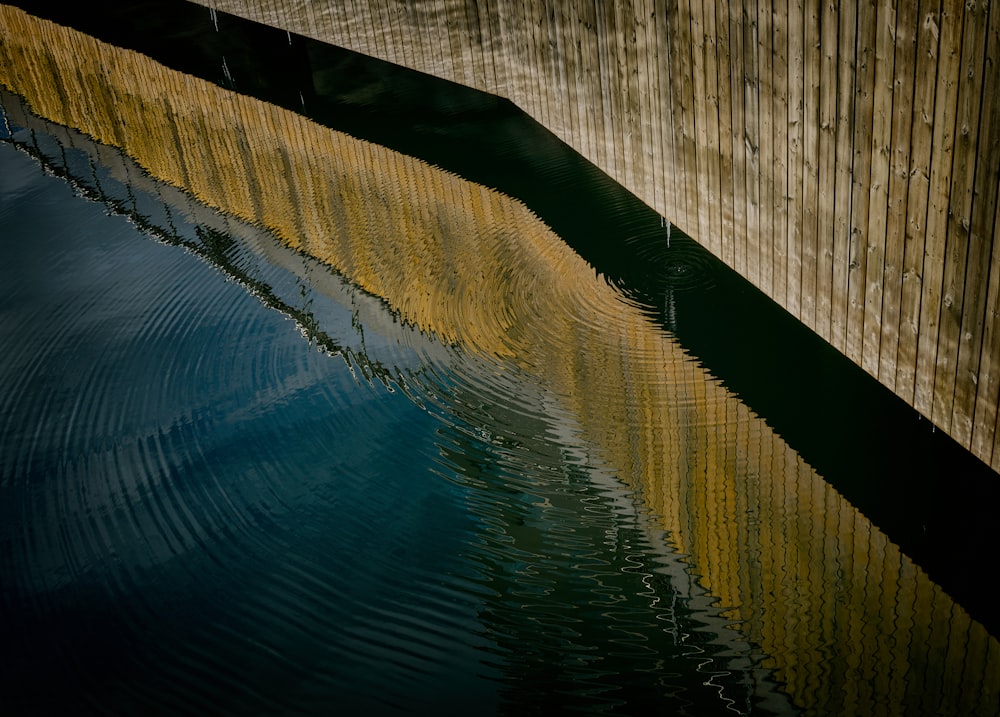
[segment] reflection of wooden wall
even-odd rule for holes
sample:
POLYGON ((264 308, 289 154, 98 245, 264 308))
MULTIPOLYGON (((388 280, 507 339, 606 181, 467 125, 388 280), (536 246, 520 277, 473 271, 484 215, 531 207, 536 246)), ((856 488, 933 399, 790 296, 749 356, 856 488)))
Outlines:
POLYGON ((508 97, 709 249, 978 456, 1000 471, 996 407, 1000 393, 1000 289, 1000 220, 1000 3, 949 0, 806 2, 799 0, 637 0, 601 3, 566 0, 485 3, 474 0, 319 2, 300 0, 200 0, 207 4, 508 97))
POLYGON ((317 125, 293 113, 166 69, 146 58, 0 5, 0 83, 23 96, 37 114, 122 148, 158 179, 185 189, 209 205, 268 228, 288 244, 325 261, 387 303, 403 318, 445 339, 494 358, 497 372, 511 361, 539 377, 606 463, 626 482, 638 490, 679 551, 689 556, 692 572, 757 646, 795 701, 818 714, 990 714, 1000 699, 1000 645, 739 401, 724 390, 518 202, 412 159, 317 125))

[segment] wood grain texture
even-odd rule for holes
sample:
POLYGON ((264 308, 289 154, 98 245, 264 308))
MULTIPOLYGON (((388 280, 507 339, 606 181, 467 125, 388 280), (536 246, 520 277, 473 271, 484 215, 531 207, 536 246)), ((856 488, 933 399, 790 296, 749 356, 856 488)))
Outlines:
MULTIPOLYGON (((891 103, 891 147, 889 185, 886 190, 886 233, 882 295, 869 302, 880 301, 882 308, 878 379, 891 390, 895 390, 901 314, 900 306, 907 209, 907 187, 910 163, 910 146, 917 45, 917 3, 902 2, 898 3, 894 34, 894 64, 891 103)), ((886 100, 877 101, 877 111, 884 110, 886 100)), ((867 336, 871 334, 866 327, 866 352, 868 348, 867 336)))

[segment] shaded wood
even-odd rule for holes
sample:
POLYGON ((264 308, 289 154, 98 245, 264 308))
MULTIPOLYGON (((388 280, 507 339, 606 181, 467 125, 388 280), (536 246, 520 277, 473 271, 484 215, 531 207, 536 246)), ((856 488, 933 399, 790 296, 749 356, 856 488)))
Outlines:
MULTIPOLYGON (((877 378, 891 390, 895 390, 899 339, 900 309, 907 212, 907 184, 909 175, 910 135, 913 106, 917 44, 917 2, 899 2, 894 29, 894 55, 892 93, 891 146, 889 184, 887 191, 886 229, 881 323, 882 333, 879 343, 879 365, 877 378)), ((866 315, 866 336, 869 327, 866 315)))
POLYGON ((614 89, 611 84, 611 59, 608 44, 608 34, 607 9, 602 3, 594 3, 594 46, 598 60, 597 76, 598 90, 597 100, 599 99, 602 113, 598 120, 602 128, 599 154, 601 165, 612 176, 616 170, 613 121, 613 95, 614 89))
POLYGON ((733 160, 732 186, 735 230, 732 266, 745 277, 748 263, 747 250, 747 196, 746 192, 747 172, 747 160, 745 142, 745 112, 744 107, 745 95, 743 66, 744 62, 742 12, 742 0, 729 0, 729 22, 730 56, 731 140, 733 160))
POLYGON ((639 156, 640 165, 638 173, 640 185, 646 189, 640 195, 651 207, 663 207, 659 197, 662 185, 658 186, 654 156, 659 140, 659 131, 656 123, 649 118, 657 117, 657 91, 655 85, 651 80, 653 76, 656 40, 650 38, 650 29, 654 22, 652 2, 644 1, 638 5, 634 21, 636 26, 635 31, 636 73, 638 108, 636 123, 640 136, 635 146, 635 151, 639 156))
POLYGON ((771 166, 771 230, 774 236, 773 267, 774 279, 772 297, 784 306, 788 306, 790 262, 788 240, 788 141, 789 133, 788 114, 788 0, 771 0, 772 72, 771 111, 773 160, 771 166))
POLYGON ((601 72, 596 25, 596 17, 593 4, 586 3, 573 6, 576 12, 575 21, 581 72, 576 79, 578 81, 582 78, 580 94, 583 105, 580 109, 586 120, 580 124, 586 129, 588 135, 582 142, 580 146, 587 149, 586 155, 596 162, 598 157, 606 158, 603 140, 603 117, 589 108, 602 105, 600 73, 601 72))
POLYGON ((801 320, 818 333, 817 294, 819 287, 819 254, 821 250, 819 177, 820 167, 820 109, 821 10, 813 3, 804 3, 807 9, 804 20, 805 34, 803 137, 803 187, 802 194, 803 210, 802 229, 803 243, 801 320))
POLYGON ((732 64, 730 24, 730 0, 718 0, 715 18, 716 36, 718 100, 719 172, 721 211, 721 235, 719 256, 730 266, 734 265, 737 233, 742 234, 742 226, 738 231, 737 222, 736 193, 734 189, 733 104, 734 99, 731 82, 732 64))
MULTIPOLYGON (((979 275, 984 255, 982 241, 974 241, 973 237, 972 212, 983 91, 987 9, 980 3, 968 3, 964 11, 952 166, 951 171, 946 243, 942 282, 942 303, 935 371, 932 421, 967 445, 971 434, 972 406, 964 402, 958 414, 959 424, 952 428, 955 411, 954 398, 959 384, 967 395, 971 377, 958 375, 958 357, 960 349, 974 336, 979 337, 982 311, 980 291, 983 282, 979 275), (971 286, 966 286, 966 272, 971 270, 971 286), (972 302, 966 306, 966 297, 972 302)), ((974 362, 966 349, 966 366, 978 364, 978 350, 974 362)), ((993 164, 993 172, 1000 166, 993 164)))
POLYGON ((907 191, 907 215, 900 309, 900 331, 897 358, 896 393, 914 405, 916 386, 918 341, 920 336, 921 298, 923 283, 925 238, 927 222, 936 83, 930 80, 937 77, 938 52, 940 29, 940 0, 921 0, 918 16, 918 31, 916 76, 923 81, 917 83, 914 99, 910 146, 910 167, 907 191))
POLYGON ((787 42, 788 76, 787 119, 787 151, 788 165, 787 194, 788 258, 786 300, 785 307, 793 316, 800 317, 802 302, 804 225, 803 200, 803 171, 805 160, 803 149, 804 116, 803 112, 804 90, 805 33, 803 0, 789 0, 787 8, 788 25, 787 42))
POLYGON ((699 150, 698 165, 695 186, 699 199, 697 220, 694 225, 699 235, 703 237, 703 243, 710 248, 715 240, 711 235, 711 218, 713 194, 710 184, 711 173, 708 166, 717 160, 701 150, 711 145, 708 130, 708 117, 710 102, 706 99, 709 91, 706 81, 708 72, 705 42, 705 32, 702 12, 705 4, 699 0, 694 0, 689 4, 690 10, 689 25, 691 48, 692 73, 696 143, 699 150))
POLYGON ((839 41, 838 37, 839 17, 835 0, 827 0, 823 4, 820 22, 819 95, 819 199, 817 209, 818 225, 817 275, 815 292, 816 298, 816 323, 814 328, 819 335, 832 343, 831 325, 832 319, 833 269, 834 248, 837 242, 835 237, 837 120, 837 87, 839 76, 839 41))
POLYGON ((991 132, 985 134, 988 138, 980 169, 980 178, 986 182, 985 190, 977 194, 975 212, 982 218, 983 226, 988 226, 989 218, 986 202, 991 196, 996 207, 993 219, 994 230, 989 259, 989 273, 979 370, 972 438, 972 452, 992 465, 995 471, 999 469, 1000 454, 995 443, 1000 436, 997 426, 997 397, 1000 393, 1000 301, 1000 272, 996 267, 1000 266, 1000 241, 996 240, 997 227, 1000 227, 1000 187, 991 187, 987 176, 1000 159, 995 159, 1000 143, 1000 89, 997 85, 997 79, 1000 74, 1000 8, 995 2, 990 9, 984 76, 987 80, 983 116, 989 120, 991 132))
POLYGON ((743 45, 744 143, 744 150, 746 157, 746 233, 745 238, 747 262, 744 276, 758 286, 762 280, 761 273, 762 269, 761 258, 763 251, 760 235, 760 141, 759 118, 759 63, 756 0, 743 0, 743 17, 742 21, 743 45))
POLYGON ((693 187, 696 182, 693 138, 690 133, 689 115, 691 102, 689 18, 683 15, 678 0, 667 0, 668 37, 670 41, 669 74, 671 85, 671 106, 674 123, 673 143, 676 161, 675 172, 678 204, 681 210, 672 220, 680 226, 687 226, 696 220, 697 213, 691 210, 696 206, 693 187))
POLYGON ((771 21, 771 0, 756 0, 756 29, 757 41, 755 49, 758 58, 757 62, 758 156, 758 233, 756 242, 760 250, 760 276, 756 283, 767 294, 775 296, 775 246, 777 241, 773 223, 774 211, 773 202, 774 168, 772 104, 774 94, 773 65, 773 48, 774 38, 771 21))
MULTIPOLYGON (((891 45, 881 59, 876 52, 877 30, 887 37, 892 35, 881 26, 890 24, 879 18, 874 0, 859 0, 857 5, 856 56, 853 93, 854 109, 852 148, 850 221, 848 245, 845 354, 856 363, 861 364, 864 347, 868 297, 879 307, 870 313, 877 326, 881 318, 880 294, 884 251, 884 222, 877 237, 870 232, 871 204, 880 202, 884 210, 884 195, 888 161, 889 117, 891 113, 891 88, 887 88, 884 102, 877 107, 880 113, 879 135, 875 133, 876 94, 879 80, 885 85, 887 57, 892 58, 891 45), (869 274, 874 274, 873 282, 869 283, 869 274), (880 68, 882 77, 875 78, 880 68)), ((877 373, 877 341, 880 331, 876 328, 873 332, 874 351, 868 352, 876 358, 865 368, 871 373, 877 373)), ((887 71, 891 77, 891 65, 887 71)), ((876 206, 876 218, 880 210, 876 206)))
POLYGON ((983 103, 979 128, 980 135, 973 201, 966 292, 962 331, 963 343, 959 354, 958 373, 960 380, 955 391, 956 437, 964 430, 962 424, 966 416, 972 417, 970 444, 973 452, 989 462, 994 454, 991 446, 995 431, 997 399, 1000 394, 996 364, 1000 355, 1000 346, 994 346, 997 328, 995 323, 1000 302, 995 286, 1000 283, 997 230, 1000 225, 1000 192, 996 169, 1000 166, 1000 5, 993 3, 989 11, 982 75, 984 79, 983 103))
MULTIPOLYGON (((856 45, 859 17, 859 6, 866 0, 852 0, 838 3, 837 70, 837 91, 835 131, 835 166, 833 220, 832 287, 830 297, 831 320, 830 339, 835 348, 846 353, 846 324, 849 307, 848 298, 848 276, 852 261, 850 248, 852 237, 852 166, 856 157, 854 151, 855 134, 854 121, 856 75, 863 58, 856 45)), ((870 138, 864 149, 866 160, 870 147, 870 138)), ((859 168, 859 173, 864 174, 866 168, 859 168)))
MULTIPOLYGON (((720 103, 720 81, 717 57, 716 2, 704 2, 703 7, 702 27, 703 41, 703 59, 706 92, 705 97, 705 134, 708 142, 707 146, 720 147, 722 140, 719 127, 720 103)), ((708 154, 707 173, 708 232, 710 237, 704 244, 718 256, 722 251, 723 193, 720 181, 721 171, 721 151, 708 154)))
POLYGON ((640 189, 648 183, 650 174, 645 171, 645 153, 648 145, 644 140, 644 112, 647 95, 641 87, 642 82, 640 67, 645 61, 644 52, 640 55, 640 39, 644 32, 642 13, 646 0, 633 0, 631 12, 621 18, 622 30, 626 53, 626 61, 622 68, 628 90, 627 140, 626 144, 629 148, 628 173, 630 177, 630 186, 634 186, 639 194, 648 201, 649 193, 640 189))
POLYGON ((675 119, 673 111, 671 88, 671 49, 668 16, 668 4, 666 0, 654 0, 653 21, 650 26, 651 41, 656 49, 655 64, 655 74, 658 96, 655 113, 651 121, 654 126, 654 139, 658 137, 660 143, 654 150, 654 158, 658 158, 656 177, 663 177, 659 185, 664 197, 663 203, 657 207, 662 216, 673 221, 680 215, 679 202, 680 190, 677 186, 677 170, 679 166, 675 149, 675 119))
POLYGON ((938 356, 938 342, 942 303, 942 295, 951 183, 950 178, 954 148, 960 62, 961 17, 950 3, 943 3, 940 17, 940 47, 934 108, 933 132, 925 241, 914 406, 922 413, 931 417, 933 408, 933 389, 938 356))
POLYGON ((606 40, 610 53, 609 63, 613 113, 611 119, 614 127, 615 153, 615 179, 628 186, 631 160, 630 152, 631 138, 628 131, 631 111, 630 104, 626 49, 626 29, 622 27, 619 12, 621 3, 610 3, 607 9, 608 33, 606 40))

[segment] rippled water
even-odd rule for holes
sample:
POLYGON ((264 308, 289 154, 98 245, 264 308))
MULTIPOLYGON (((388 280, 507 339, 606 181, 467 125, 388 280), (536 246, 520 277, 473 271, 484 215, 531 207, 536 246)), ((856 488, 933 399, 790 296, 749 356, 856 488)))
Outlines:
MULTIPOLYGON (((146 171, 160 145, 122 138, 147 153, 138 161, 36 110, 47 98, 0 94, 0 386, 0 544, 2 685, 13 713, 135 714, 518 713, 565 711, 688 714, 996 712, 1000 652, 993 636, 957 604, 900 550, 962 569, 941 573, 950 590, 988 603, 966 565, 980 566, 983 555, 938 556, 926 536, 976 539, 931 523, 923 503, 935 490, 901 494, 851 483, 824 446, 825 418, 790 448, 771 424, 788 425, 789 408, 769 396, 774 387, 757 344, 740 344, 746 326, 702 325, 713 303, 752 305, 758 336, 785 325, 685 237, 667 234, 661 220, 599 181, 573 184, 584 163, 540 140, 529 122, 489 97, 453 104, 410 135, 374 111, 389 94, 412 110, 422 91, 395 84, 389 70, 327 48, 311 49, 348 130, 362 126, 403 153, 411 142, 467 178, 517 194, 546 224, 510 200, 368 144, 315 145, 298 138, 331 139, 287 114, 271 113, 285 128, 250 124, 256 106, 239 105, 248 156, 279 146, 283 159, 241 206, 238 172, 206 160, 202 185, 183 124, 173 124, 188 185, 146 171), (497 141, 498 166, 463 151, 478 125, 497 141), (324 147, 318 180, 284 143, 293 134, 305 149, 324 147), (311 212, 329 175, 345 199, 327 212, 311 212), (520 181, 525 153, 539 159, 547 181, 520 181), (737 398, 737 392, 777 410, 762 417, 737 398), (289 175, 299 193, 272 213, 289 175), (355 83, 349 95, 338 85, 337 67, 355 83), (312 226, 328 229, 328 244, 311 237, 312 226), (812 466, 830 467, 833 489, 812 466)), ((881 396, 856 380, 833 387, 878 406, 881 396)), ((890 444, 861 452, 867 462, 896 459, 890 444)), ((158 126, 148 98, 128 121, 158 126)), ((228 109, 200 85, 208 117, 228 109)), ((202 137, 228 138, 203 120, 190 120, 202 137)), ((132 58, 151 86, 157 69, 132 58)))
MULTIPOLYGON (((673 693, 672 703, 718 712, 752 697, 732 671, 749 672, 751 648, 721 629, 726 623, 687 582, 683 567, 629 490, 591 463, 561 416, 546 414, 545 387, 511 371, 491 377, 471 358, 391 321, 384 308, 300 255, 255 255, 253 228, 224 251, 229 276, 197 255, 215 250, 184 205, 155 206, 160 197, 133 196, 71 146, 63 157, 91 182, 74 187, 44 172, 38 162, 4 143, 2 150, 4 334, 3 466, 5 599, 17 620, 6 623, 4 644, 27 711, 54 685, 98 711, 275 711, 365 707, 485 709, 558 697, 561 704, 596 707, 673 693), (94 190, 155 211, 173 234, 149 237, 107 203, 79 198, 94 190), (322 340, 268 305, 305 307, 323 332, 322 340), (251 279, 269 287, 264 303, 250 291, 251 279)), ((13 139, 56 148, 21 129, 13 139)))

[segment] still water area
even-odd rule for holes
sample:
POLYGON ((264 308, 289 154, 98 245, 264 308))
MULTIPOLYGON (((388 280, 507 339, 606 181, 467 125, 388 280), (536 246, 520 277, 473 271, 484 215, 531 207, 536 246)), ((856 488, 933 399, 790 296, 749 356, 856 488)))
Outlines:
POLYGON ((507 102, 347 51, 178 1, 60 10, 26 2, 0 6, 0 503, 0 689, 7 714, 556 714, 785 715, 1000 715, 1000 627, 991 586, 1000 539, 990 527, 1000 496, 1000 479, 676 229, 507 102))

